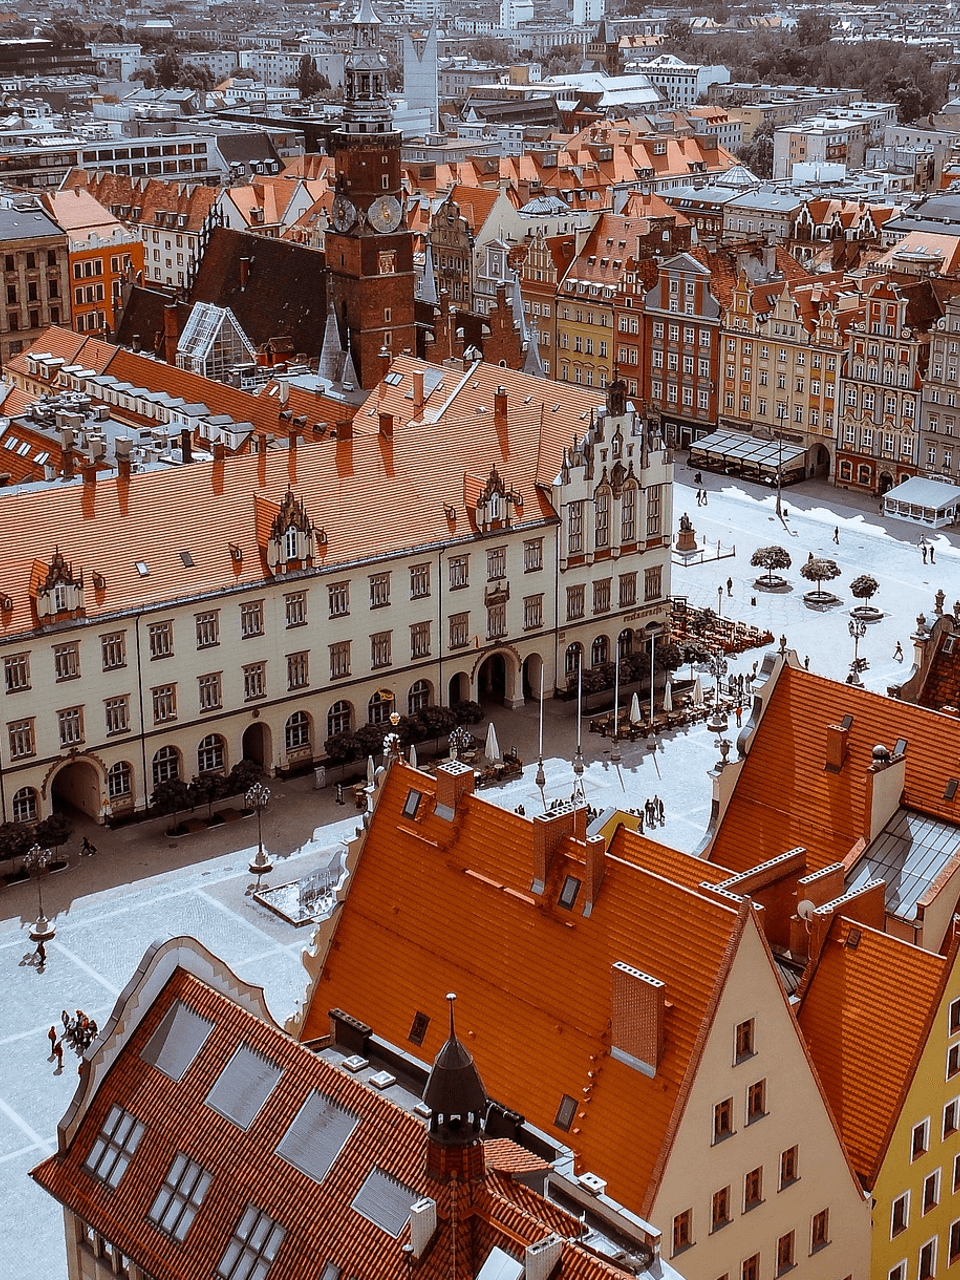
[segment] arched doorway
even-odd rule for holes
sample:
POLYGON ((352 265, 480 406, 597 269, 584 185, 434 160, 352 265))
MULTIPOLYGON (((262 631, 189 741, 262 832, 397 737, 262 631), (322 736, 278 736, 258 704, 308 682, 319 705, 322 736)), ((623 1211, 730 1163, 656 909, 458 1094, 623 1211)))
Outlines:
POLYGON ((260 722, 256 722, 249 725, 243 734, 241 746, 242 757, 257 764, 262 768, 267 769, 269 762, 269 738, 267 726, 260 722))
POLYGON ((57 773, 52 782, 51 793, 54 809, 61 811, 77 810, 97 820, 101 818, 101 791, 99 773, 95 766, 88 761, 78 759, 69 763, 57 773))
POLYGON ((469 701, 470 689, 469 675, 461 671, 450 678, 449 685, 449 698, 448 705, 453 706, 460 702, 469 701))
POLYGON ((541 684, 543 677, 543 661, 539 654, 531 654, 525 659, 522 669, 522 692, 525 700, 534 700, 539 701, 541 694, 541 684))
POLYGON ((506 694, 506 665, 503 653, 494 653, 485 659, 481 665, 477 675, 478 699, 481 703, 492 702, 503 705, 506 694))
POLYGON ((892 475, 888 472, 882 471, 879 476, 879 485, 878 492, 881 496, 888 492, 894 485, 894 480, 892 475))

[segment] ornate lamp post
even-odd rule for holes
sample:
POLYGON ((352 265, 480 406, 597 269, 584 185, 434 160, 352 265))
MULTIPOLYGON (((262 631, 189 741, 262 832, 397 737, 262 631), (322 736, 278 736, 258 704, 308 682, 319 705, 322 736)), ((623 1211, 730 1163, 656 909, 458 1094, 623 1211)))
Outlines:
POLYGON ((53 855, 50 849, 41 848, 38 844, 34 844, 25 855, 24 864, 28 874, 35 877, 38 895, 38 917, 29 934, 31 940, 38 943, 45 943, 53 939, 56 931, 52 924, 45 917, 42 899, 42 879, 46 875, 53 855))
POLYGON ((867 660, 859 657, 859 643, 866 631, 866 623, 863 619, 854 618, 849 621, 848 626, 849 633, 854 641, 854 657, 847 680, 849 684, 858 686, 863 685, 859 674, 868 667, 867 660))
POLYGON ((710 673, 715 678, 715 695, 714 712, 712 720, 707 724, 712 731, 718 732, 727 727, 727 719, 720 706, 720 683, 722 678, 728 672, 728 662, 725 657, 718 653, 711 655, 708 661, 710 673))
POLYGON ((257 878, 257 889, 259 892, 261 877, 269 873, 273 870, 273 864, 264 850, 262 836, 262 813, 269 803, 271 791, 263 783, 257 781, 246 791, 245 800, 247 807, 256 810, 258 829, 258 849, 255 859, 249 863, 249 869, 257 878))
POLYGON ((786 416, 787 407, 785 403, 780 402, 777 406, 778 430, 778 458, 776 482, 776 516, 782 519, 781 491, 782 487, 782 456, 783 440, 782 436, 784 420, 786 416))

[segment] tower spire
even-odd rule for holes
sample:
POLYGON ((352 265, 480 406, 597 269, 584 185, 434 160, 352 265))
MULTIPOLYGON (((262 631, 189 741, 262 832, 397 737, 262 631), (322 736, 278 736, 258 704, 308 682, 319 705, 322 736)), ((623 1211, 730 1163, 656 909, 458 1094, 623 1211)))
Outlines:
POLYGON ((446 996, 449 1007, 449 1037, 435 1058, 422 1098, 431 1111, 427 1160, 428 1175, 444 1180, 454 1175, 461 1179, 481 1175, 483 1171, 482 1126, 488 1104, 486 1092, 472 1056, 456 1035, 454 1015, 455 993, 446 996))

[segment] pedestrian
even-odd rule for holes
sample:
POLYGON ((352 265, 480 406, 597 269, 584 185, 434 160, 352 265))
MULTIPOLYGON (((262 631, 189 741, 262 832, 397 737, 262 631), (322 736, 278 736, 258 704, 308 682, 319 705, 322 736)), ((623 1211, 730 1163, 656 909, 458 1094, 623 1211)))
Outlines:
POLYGON ((38 959, 38 971, 43 971, 46 963, 46 951, 44 941, 41 939, 37 944, 36 951, 36 955, 38 959))
POLYGON ((929 563, 931 564, 935 563, 935 558, 934 547, 931 545, 929 548, 929 563))
POLYGON ((80 856, 92 856, 97 852, 97 848, 84 836, 81 843, 80 850, 80 856))
POLYGON ((57 1064, 54 1074, 61 1074, 63 1067, 63 1048, 61 1040, 57 1040, 53 1045, 51 1057, 55 1057, 57 1064))
POLYGON ((639 834, 644 834, 644 813, 640 810, 635 810, 637 818, 637 829, 639 834))
POLYGON ((661 824, 664 822, 665 815, 665 811, 663 803, 656 794, 654 797, 654 802, 656 807, 658 820, 661 824))
POLYGON ((833 542, 839 546, 839 527, 836 525, 833 534, 833 542))
POLYGON ((702 474, 699 470, 695 473, 694 480, 698 487, 702 485, 702 474))
POLYGON ((703 489, 703 501, 702 505, 704 506, 708 505, 708 494, 706 489, 703 489))
POLYGON ((812 551, 808 552, 808 562, 812 561, 814 558, 814 554, 812 551))
POLYGON ((810 658, 807 654, 804 659, 804 664, 805 670, 809 671, 810 663, 810 658))
POLYGON ((339 805, 345 805, 344 791, 344 787, 342 782, 338 782, 336 785, 336 803, 339 805))
POLYGON ((733 581, 731 577, 728 577, 726 584, 727 593, 728 597, 732 597, 732 593, 733 581))
POLYGON ((741 725, 742 717, 742 705, 738 702, 735 707, 734 711, 736 722, 738 729, 741 725))
POLYGON ((894 659, 902 663, 904 656, 902 646, 900 642, 898 641, 893 655, 894 659))
POLYGON ((52 1024, 48 1032, 48 1037, 51 1044, 51 1060, 54 1055, 55 1050, 54 1045, 55 1047, 58 1037, 56 1027, 52 1024))
POLYGON ((927 548, 926 543, 921 543, 923 563, 926 564, 928 559, 927 548))
POLYGON ((69 1027, 70 1023, 69 1015, 64 1008, 61 1015, 63 1025, 65 1030, 69 1027))

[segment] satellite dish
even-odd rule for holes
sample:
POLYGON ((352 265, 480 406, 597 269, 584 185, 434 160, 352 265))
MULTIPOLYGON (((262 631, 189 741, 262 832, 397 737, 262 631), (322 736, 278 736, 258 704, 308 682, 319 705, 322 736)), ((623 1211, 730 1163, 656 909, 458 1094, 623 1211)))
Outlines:
POLYGON ((815 904, 810 899, 804 899, 797 905, 797 913, 802 920, 809 921, 816 910, 815 904))

